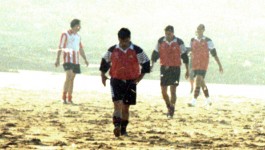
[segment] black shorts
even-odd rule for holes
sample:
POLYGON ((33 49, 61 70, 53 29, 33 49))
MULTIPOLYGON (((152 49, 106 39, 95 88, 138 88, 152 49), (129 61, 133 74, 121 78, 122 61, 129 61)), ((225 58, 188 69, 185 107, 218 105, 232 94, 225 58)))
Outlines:
POLYGON ((179 85, 180 73, 180 67, 171 67, 161 66, 160 71, 161 86, 175 85, 177 86, 179 85))
POLYGON ((65 63, 64 62, 63 67, 65 71, 70 70, 72 70, 74 73, 79 74, 81 73, 80 65, 78 64, 69 63, 65 63))
POLYGON ((111 78, 110 81, 112 97, 113 102, 115 101, 122 100, 124 104, 131 105, 135 105, 136 103, 136 95, 137 97, 136 88, 136 83, 135 85, 134 80, 122 80, 111 78))
POLYGON ((195 78, 197 74, 198 75, 203 76, 204 79, 206 75, 206 70, 193 70, 194 74, 194 76, 195 78))

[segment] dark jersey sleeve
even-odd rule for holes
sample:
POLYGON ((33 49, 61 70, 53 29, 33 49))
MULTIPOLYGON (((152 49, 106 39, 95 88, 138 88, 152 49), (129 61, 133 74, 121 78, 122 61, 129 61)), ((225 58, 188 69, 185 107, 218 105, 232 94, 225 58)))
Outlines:
POLYGON ((181 55, 181 56, 183 63, 188 64, 189 64, 189 60, 187 52, 182 54, 181 55))
POLYGON ((141 66, 141 73, 150 73, 150 61, 148 57, 143 50, 139 47, 135 45, 134 46, 135 51, 136 49, 137 57, 138 61, 141 66))
POLYGON ((112 53, 115 47, 116 46, 113 46, 109 48, 107 52, 103 57, 101 61, 99 70, 105 73, 110 69, 111 63, 111 59, 110 61, 111 55, 112 53))
POLYGON ((180 47, 181 52, 181 56, 183 63, 188 64, 189 62, 188 53, 187 48, 186 48, 184 43, 182 39, 178 38, 177 37, 177 41, 180 47))
POLYGON ((213 57, 217 56, 217 52, 215 48, 210 51, 210 52, 213 57))
POLYGON ((158 53, 155 49, 152 53, 151 58, 152 61, 155 62, 159 59, 160 55, 159 57, 159 51, 158 53))
POLYGON ((159 53, 159 49, 160 45, 163 41, 165 37, 164 36, 160 38, 159 37, 159 41, 158 39, 157 45, 154 51, 152 52, 151 59, 153 62, 157 62, 157 61, 160 57, 159 53))

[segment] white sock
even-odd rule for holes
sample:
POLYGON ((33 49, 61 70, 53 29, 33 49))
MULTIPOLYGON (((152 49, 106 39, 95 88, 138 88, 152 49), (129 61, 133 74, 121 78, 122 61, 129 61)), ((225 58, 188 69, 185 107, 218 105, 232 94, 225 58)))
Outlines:
POLYGON ((195 105, 197 100, 194 98, 191 100, 191 104, 195 105))

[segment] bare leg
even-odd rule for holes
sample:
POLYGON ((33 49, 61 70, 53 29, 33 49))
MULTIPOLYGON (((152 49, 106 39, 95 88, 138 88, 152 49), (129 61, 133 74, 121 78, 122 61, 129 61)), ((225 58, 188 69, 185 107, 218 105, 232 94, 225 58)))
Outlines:
POLYGON ((70 76, 69 86, 68 91, 68 101, 71 102, 72 102, 72 96, 74 84, 74 80, 76 75, 73 71, 71 71, 70 76))
POLYGON ((170 86, 171 96, 171 105, 175 106, 176 101, 177 97, 176 96, 176 92, 177 86, 176 85, 172 85, 170 86))
POLYGON ((201 84, 203 77, 199 75, 196 75, 195 82, 196 86, 195 87, 194 94, 194 98, 190 101, 192 102, 188 103, 188 106, 193 107, 196 105, 197 98, 199 95, 201 84))
POLYGON ((71 77, 71 70, 67 70, 69 71, 66 71, 66 78, 64 84, 63 90, 63 94, 62 98, 64 101, 65 104, 66 102, 66 96, 69 90, 70 83, 71 77))
POLYGON ((171 105, 171 104, 169 100, 169 97, 167 93, 167 87, 169 86, 161 86, 162 95, 168 109, 171 105))
POLYGON ((128 123, 129 123, 129 111, 130 105, 127 105, 123 104, 122 110, 122 114, 121 129, 121 135, 127 135, 127 131, 126 131, 128 123))
POLYGON ((123 104, 122 109, 122 120, 129 120, 129 111, 130 105, 127 105, 123 104))
POLYGON ((201 83, 203 83, 201 85, 203 86, 201 86, 205 96, 207 99, 209 96, 209 94, 208 89, 205 83, 205 82, 203 78, 201 83))
POLYGON ((206 98, 205 102, 205 106, 209 106, 207 105, 211 106, 212 104, 212 102, 209 98, 209 93, 208 88, 205 83, 204 78, 202 81, 202 89, 204 94, 206 98))
POLYGON ((192 93, 194 88, 194 80, 190 80, 190 82, 191 88, 190 93, 192 93))
POLYGON ((194 97, 196 100, 199 95, 201 85, 202 87, 203 76, 199 75, 197 75, 196 78, 196 85, 194 93, 194 97))

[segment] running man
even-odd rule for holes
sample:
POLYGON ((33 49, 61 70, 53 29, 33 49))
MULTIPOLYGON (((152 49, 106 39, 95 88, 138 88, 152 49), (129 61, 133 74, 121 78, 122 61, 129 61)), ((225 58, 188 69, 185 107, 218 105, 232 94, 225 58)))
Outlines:
POLYGON ((127 135, 127 131, 126 129, 129 122, 129 111, 130 105, 136 105, 136 86, 141 80, 145 74, 150 72, 150 60, 141 48, 131 42, 131 32, 126 28, 121 28, 118 33, 119 44, 113 46, 109 48, 107 52, 102 59, 100 67, 102 82, 105 87, 107 78, 106 73, 110 68, 109 73, 111 77, 110 82, 112 98, 114 105, 113 121, 114 127, 114 134, 117 138, 121 135, 127 135))
POLYGON ((73 87, 74 83, 75 75, 81 73, 79 62, 79 54, 81 55, 85 62, 86 66, 88 66, 90 62, 88 62, 84 51, 81 42, 81 37, 77 34, 81 28, 80 24, 80 20, 76 19, 73 19, 70 24, 71 29, 63 33, 62 33, 59 46, 59 49, 57 53, 57 58, 55 64, 57 68, 60 64, 60 57, 63 50, 63 58, 64 62, 63 66, 66 73, 66 78, 64 84, 62 99, 64 104, 68 104, 67 103, 66 99, 68 98, 68 103, 72 104, 73 103, 72 99, 73 87))
POLYGON ((194 71, 195 81, 196 83, 194 93, 194 97, 188 105, 188 106, 193 107, 196 105, 197 98, 199 95, 200 88, 202 88, 202 90, 206 98, 205 103, 206 106, 208 106, 212 104, 212 103, 209 97, 209 92, 204 79, 208 68, 209 60, 209 51, 211 54, 215 59, 219 67, 219 71, 223 74, 223 69, 219 59, 217 55, 217 53, 213 43, 211 39, 203 35, 203 34, 205 30, 205 26, 201 23, 197 28, 197 37, 191 39, 191 52, 192 70, 194 71))
POLYGON ((175 109, 175 105, 177 98, 176 91, 177 87, 179 84, 180 75, 181 57, 185 65, 186 69, 185 78, 187 79, 189 76, 189 71, 188 66, 189 60, 187 55, 187 51, 185 46, 183 40, 174 36, 174 30, 173 26, 170 25, 165 28, 165 36, 161 37, 158 41, 158 43, 155 50, 153 51, 151 59, 151 68, 153 67, 155 62, 160 58, 160 66, 161 64, 160 71, 161 89, 163 98, 166 104, 168 111, 168 112, 167 116, 172 118, 174 114, 175 109), (167 92, 168 86, 170 86, 170 91, 171 95, 170 99, 167 92))

